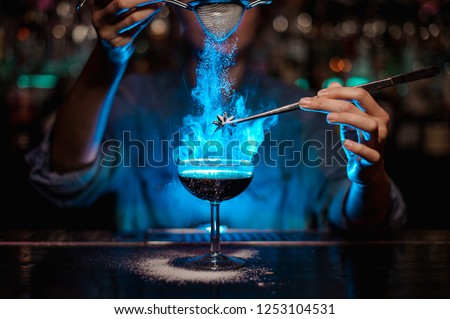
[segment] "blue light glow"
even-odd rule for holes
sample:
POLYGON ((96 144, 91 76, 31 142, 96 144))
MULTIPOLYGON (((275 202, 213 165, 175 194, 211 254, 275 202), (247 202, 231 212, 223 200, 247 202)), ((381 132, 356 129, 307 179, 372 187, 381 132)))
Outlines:
MULTIPOLYGON (((197 225, 196 229, 201 230, 203 230, 209 233, 211 232, 211 226, 208 224, 203 224, 198 226, 197 225)), ((224 225, 220 225, 219 230, 220 234, 226 233, 229 229, 228 226, 224 225)))
POLYGON ((230 77, 229 70, 233 65, 237 47, 235 39, 226 43, 218 42, 206 37, 203 51, 200 56, 200 60, 197 69, 197 86, 192 90, 191 94, 197 108, 194 112, 183 119, 182 140, 187 141, 199 142, 204 147, 185 147, 178 149, 174 156, 180 156, 174 159, 176 163, 180 160, 189 160, 203 158, 228 158, 251 161, 253 157, 258 151, 259 145, 263 142, 265 130, 276 124, 277 120, 276 116, 224 128, 216 131, 216 126, 212 124, 214 119, 225 112, 230 116, 243 117, 251 115, 246 108, 244 98, 233 90, 234 80, 230 77), (229 146, 238 145, 234 148, 229 146))
POLYGON ((193 169, 183 170, 179 175, 183 177, 196 178, 221 179, 239 179, 252 177, 252 172, 250 171, 233 170, 213 169, 197 169, 193 169))
POLYGON ((346 83, 347 86, 355 86, 367 83, 371 80, 368 79, 363 77, 349 77, 346 83))

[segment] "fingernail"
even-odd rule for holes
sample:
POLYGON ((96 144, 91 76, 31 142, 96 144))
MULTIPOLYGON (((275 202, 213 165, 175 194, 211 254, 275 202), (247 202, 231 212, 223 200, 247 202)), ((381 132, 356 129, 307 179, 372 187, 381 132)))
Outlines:
POLYGON ((329 90, 327 89, 323 89, 319 91, 318 91, 317 95, 320 96, 325 96, 329 94, 329 90))
POLYGON ((329 115, 328 113, 327 120, 332 122, 336 120, 337 118, 337 114, 333 113, 330 113, 329 115))
POLYGON ((306 106, 311 104, 311 98, 302 98, 301 100, 300 98, 299 104, 303 106, 306 106))
POLYGON ((344 147, 348 148, 352 147, 353 143, 353 142, 349 140, 345 140, 344 143, 344 147))

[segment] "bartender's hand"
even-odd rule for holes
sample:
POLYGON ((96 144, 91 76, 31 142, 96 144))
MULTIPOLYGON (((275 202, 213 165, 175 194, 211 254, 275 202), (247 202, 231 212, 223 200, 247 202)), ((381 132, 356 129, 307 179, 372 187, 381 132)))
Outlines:
POLYGON ((151 20, 161 7, 162 3, 149 5, 144 4, 147 0, 89 0, 92 14, 92 21, 98 36, 98 41, 83 69, 58 110, 50 141, 51 145, 50 163, 51 169, 61 174, 86 168, 94 162, 98 155, 112 104, 120 82, 125 72, 127 64, 134 50, 133 41, 139 33, 151 20))
MULTIPOLYGON (((346 197, 344 207, 345 227, 349 227, 348 222, 355 226, 370 227, 379 225, 388 215, 393 202, 390 195, 391 183, 384 168, 383 155, 385 143, 388 133, 389 116, 373 98, 368 92, 360 88, 344 87, 334 85, 318 92, 317 97, 311 98, 304 98, 299 101, 299 105, 303 109, 327 114, 327 121, 331 124, 340 126, 341 140, 348 159, 347 168, 347 174, 352 184, 346 197)), ((338 225, 342 225, 341 213, 337 212, 330 218, 338 225)))
POLYGON ((145 28, 164 4, 165 3, 147 4, 148 0, 93 0, 91 3, 92 19, 93 26, 95 27, 99 40, 107 52, 109 57, 113 62, 118 63, 127 62, 133 52, 133 41, 141 30, 145 28))
POLYGON ((299 102, 301 108, 310 111, 322 112, 327 114, 327 121, 331 124, 340 125, 341 137, 342 143, 348 159, 347 172, 349 179, 353 182, 362 186, 371 184, 385 178, 383 159, 383 153, 386 139, 388 133, 389 115, 372 97, 368 92, 360 88, 344 87, 334 83, 333 85, 318 92, 317 97, 311 98, 303 98, 299 102))

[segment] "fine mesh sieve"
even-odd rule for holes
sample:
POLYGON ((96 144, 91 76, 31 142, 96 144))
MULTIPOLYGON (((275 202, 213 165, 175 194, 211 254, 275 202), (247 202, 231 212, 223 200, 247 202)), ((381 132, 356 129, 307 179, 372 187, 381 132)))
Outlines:
POLYGON ((159 2, 166 2, 171 3, 194 12, 207 35, 216 41, 224 41, 236 30, 246 9, 249 9, 261 4, 270 4, 272 0, 257 0, 251 2, 247 0, 198 0, 185 3, 178 0, 163 0, 159 1, 152 1, 152 3, 159 2))
POLYGON ((244 8, 242 5, 233 3, 215 3, 213 4, 201 5, 197 6, 194 10, 199 21, 208 35, 217 41, 222 41, 228 38, 235 30, 238 26, 244 12, 244 8))

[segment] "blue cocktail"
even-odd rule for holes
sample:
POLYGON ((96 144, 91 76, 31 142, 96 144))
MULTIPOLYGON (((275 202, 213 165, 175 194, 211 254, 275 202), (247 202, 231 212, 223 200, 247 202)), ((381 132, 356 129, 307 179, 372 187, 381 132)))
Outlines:
POLYGON ((242 259, 224 255, 221 251, 220 242, 220 223, 219 208, 222 201, 231 199, 242 193, 249 185, 253 177, 254 167, 250 161, 242 160, 220 159, 199 159, 195 160, 186 160, 178 162, 178 176, 183 186, 193 195, 210 203, 211 211, 210 252, 203 256, 177 260, 177 263, 189 268, 208 270, 217 270, 236 269, 245 265, 242 259))

